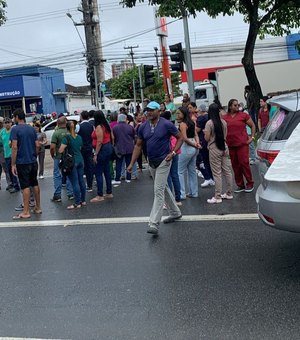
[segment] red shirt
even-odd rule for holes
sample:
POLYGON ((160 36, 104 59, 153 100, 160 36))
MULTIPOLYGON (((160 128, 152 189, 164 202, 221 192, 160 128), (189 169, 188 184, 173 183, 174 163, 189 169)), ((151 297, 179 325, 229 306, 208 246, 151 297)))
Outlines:
MULTIPOLYGON (((104 126, 101 126, 101 127, 103 131, 103 139, 102 144, 106 144, 110 142, 111 140, 111 136, 110 132, 107 131, 104 126)), ((97 142, 97 138, 95 129, 92 133, 92 144, 93 148, 96 148, 97 142)))
POLYGON ((259 109, 258 119, 262 120, 261 121, 261 128, 264 128, 268 125, 269 121, 269 110, 267 110, 261 109, 260 111, 259 109))
POLYGON ((233 116, 228 113, 222 117, 226 122, 227 124, 227 136, 226 140, 228 147, 234 147, 243 145, 247 144, 248 138, 248 136, 246 130, 246 123, 250 118, 248 113, 244 112, 238 112, 233 116))

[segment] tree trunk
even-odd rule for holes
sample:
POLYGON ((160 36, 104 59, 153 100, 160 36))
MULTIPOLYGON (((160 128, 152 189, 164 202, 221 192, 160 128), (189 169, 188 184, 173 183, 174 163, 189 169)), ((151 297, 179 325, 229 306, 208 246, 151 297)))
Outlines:
POLYGON ((253 105, 256 113, 257 114, 260 105, 259 104, 260 99, 262 96, 262 92, 260 84, 258 79, 256 73, 253 60, 255 44, 259 30, 258 17, 254 15, 250 19, 249 30, 242 61, 248 82, 251 89, 252 97, 254 101, 253 105))

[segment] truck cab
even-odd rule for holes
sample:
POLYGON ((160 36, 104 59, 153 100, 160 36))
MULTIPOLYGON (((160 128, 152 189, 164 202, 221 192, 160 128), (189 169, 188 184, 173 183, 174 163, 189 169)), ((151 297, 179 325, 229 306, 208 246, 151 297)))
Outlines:
POLYGON ((197 107, 198 107, 202 104, 206 105, 207 107, 214 102, 215 99, 218 95, 216 86, 211 82, 209 80, 205 80, 205 81, 196 86, 194 90, 195 92, 195 98, 197 107))

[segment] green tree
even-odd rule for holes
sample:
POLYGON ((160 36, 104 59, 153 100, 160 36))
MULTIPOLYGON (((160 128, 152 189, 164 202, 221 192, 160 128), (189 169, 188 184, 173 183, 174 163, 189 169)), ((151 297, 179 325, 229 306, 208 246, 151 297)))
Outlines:
POLYGON ((129 99, 133 98, 133 91, 129 90, 132 88, 133 76, 135 80, 139 80, 138 73, 138 69, 135 67, 134 69, 130 69, 122 73, 118 78, 114 79, 108 81, 108 86, 112 93, 112 97, 120 99, 129 99))
POLYGON ((6 0, 0 0, 0 26, 4 24, 6 20, 6 13, 5 8, 7 7, 6 0))
MULTIPOLYGON (((261 88, 254 67, 253 57, 256 40, 258 36, 263 37, 267 34, 274 35, 280 35, 289 34, 292 29, 300 26, 300 0, 167 0, 148 0, 149 5, 160 5, 160 13, 172 17, 180 17, 186 12, 190 15, 196 16, 197 12, 204 11, 211 17, 215 18, 218 15, 232 15, 237 12, 243 15, 245 22, 249 23, 249 28, 242 61, 249 84, 253 92, 254 100, 259 106, 259 99, 262 95, 261 88)), ((137 0, 121 0, 121 4, 126 7, 135 7, 137 0)), ((138 0, 140 2, 145 2, 145 0, 138 0)))
MULTIPOLYGON (((133 99, 133 88, 132 90, 133 75, 137 83, 139 81, 138 70, 137 68, 133 69, 130 69, 126 71, 116 79, 110 79, 106 81, 107 87, 111 90, 113 98, 124 99, 133 99)), ((159 102, 163 100, 165 93, 163 85, 163 81, 161 77, 159 79, 154 72, 155 78, 155 84, 144 89, 144 96, 150 98, 159 102)), ((174 96, 178 95, 179 91, 179 73, 175 73, 171 75, 171 77, 174 96)), ((136 91, 137 100, 141 101, 140 95, 140 91, 136 91)))

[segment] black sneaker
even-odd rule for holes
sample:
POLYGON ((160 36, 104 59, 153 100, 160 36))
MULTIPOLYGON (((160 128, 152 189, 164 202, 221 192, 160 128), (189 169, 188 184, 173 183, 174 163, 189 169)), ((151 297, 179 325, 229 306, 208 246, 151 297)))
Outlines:
POLYGON ((93 190, 93 188, 92 187, 88 187, 86 191, 88 192, 92 192, 93 190))
MULTIPOLYGON (((6 191, 8 191, 12 189, 13 189, 13 185, 11 184, 6 187, 6 191)), ((1 190, 1 186, 0 188, 1 190)))
POLYGON ((57 196, 52 196, 54 197, 50 200, 53 202, 61 202, 61 200, 62 202, 61 197, 57 196))
POLYGON ((249 187, 251 186, 247 187, 246 187, 245 191, 246 193, 250 193, 254 190, 254 186, 249 187))
POLYGON ((13 194, 11 193, 16 193, 20 191, 20 189, 13 188, 9 190, 9 193, 13 194))
POLYGON ((244 192, 245 191, 245 187, 239 187, 233 191, 236 193, 244 192))
POLYGON ((23 206, 22 202, 19 206, 15 207, 15 211, 23 211, 24 206, 23 206))
POLYGON ((74 195, 68 195, 68 199, 71 200, 75 199, 74 198, 74 195))

